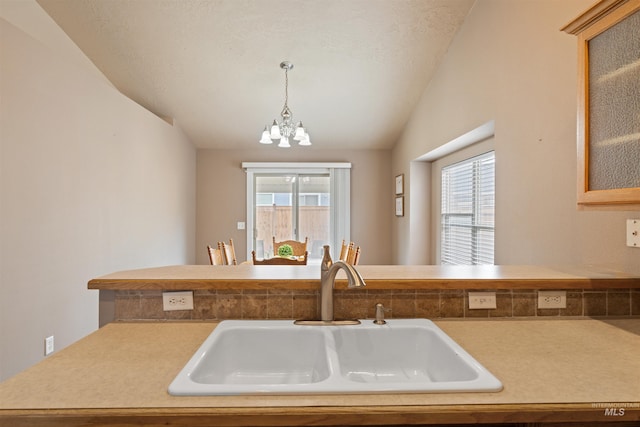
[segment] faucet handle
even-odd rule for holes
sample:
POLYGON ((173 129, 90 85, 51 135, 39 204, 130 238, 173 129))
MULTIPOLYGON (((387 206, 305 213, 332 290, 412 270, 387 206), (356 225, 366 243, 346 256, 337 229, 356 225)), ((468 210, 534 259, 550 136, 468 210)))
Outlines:
POLYGON ((392 310, 390 309, 385 309, 382 303, 377 303, 375 306, 376 310, 375 319, 372 323, 379 325, 383 325, 387 323, 384 318, 384 313, 392 310))

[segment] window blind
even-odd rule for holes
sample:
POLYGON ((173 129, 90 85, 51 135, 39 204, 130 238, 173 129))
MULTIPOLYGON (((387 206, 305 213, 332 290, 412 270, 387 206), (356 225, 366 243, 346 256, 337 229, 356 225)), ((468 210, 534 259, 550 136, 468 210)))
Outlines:
POLYGON ((494 264, 495 175, 495 154, 493 151, 446 167, 442 169, 441 238, 441 264, 477 265, 478 264, 494 264))

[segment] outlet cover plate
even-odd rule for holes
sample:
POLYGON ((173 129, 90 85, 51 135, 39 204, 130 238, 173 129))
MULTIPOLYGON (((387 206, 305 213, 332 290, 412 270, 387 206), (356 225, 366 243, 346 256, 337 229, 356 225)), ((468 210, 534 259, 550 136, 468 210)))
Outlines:
POLYGON ((469 309, 496 309, 496 292, 469 292, 469 309))
POLYGON ((163 311, 189 310, 193 310, 193 291, 181 291, 179 292, 163 292, 162 296, 163 298, 163 311))
POLYGON ((543 309, 566 308, 566 291, 538 291, 538 308, 543 309))
POLYGON ((626 243, 628 247, 640 248, 640 219, 628 219, 627 224, 626 243))

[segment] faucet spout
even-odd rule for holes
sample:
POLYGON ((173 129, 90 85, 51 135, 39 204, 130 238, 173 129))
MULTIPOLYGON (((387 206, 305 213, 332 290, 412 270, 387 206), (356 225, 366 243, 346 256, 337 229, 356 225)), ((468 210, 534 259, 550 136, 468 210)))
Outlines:
POLYGON ((321 265, 321 290, 320 294, 321 300, 321 320, 330 322, 334 320, 333 292, 335 284, 335 278, 339 269, 344 270, 347 276, 349 288, 361 288, 367 285, 360 274, 352 265, 340 260, 335 262, 332 262, 329 251, 329 245, 324 245, 324 254, 321 265))

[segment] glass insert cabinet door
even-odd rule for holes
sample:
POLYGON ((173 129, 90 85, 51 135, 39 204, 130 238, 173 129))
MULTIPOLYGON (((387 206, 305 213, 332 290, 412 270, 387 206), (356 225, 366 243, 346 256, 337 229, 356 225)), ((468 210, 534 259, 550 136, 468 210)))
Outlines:
POLYGON ((640 0, 603 0, 564 27, 564 31, 578 36, 578 149, 578 186, 577 198, 580 205, 618 205, 622 208, 628 208, 630 204, 640 204, 640 0))

